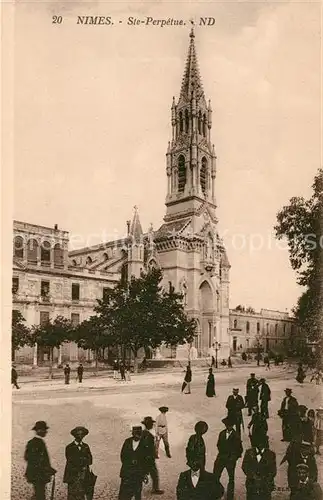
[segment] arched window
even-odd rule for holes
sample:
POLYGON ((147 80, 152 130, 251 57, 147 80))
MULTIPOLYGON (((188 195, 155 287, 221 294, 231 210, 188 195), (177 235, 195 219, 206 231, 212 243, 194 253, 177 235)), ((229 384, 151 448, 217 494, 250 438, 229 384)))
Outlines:
POLYGON ((185 111, 185 132, 188 133, 189 131, 189 114, 187 108, 185 111))
POLYGON ((246 332, 249 333, 250 331, 250 323, 248 320, 246 323, 246 332))
POLYGON ((278 325, 276 322, 275 327, 275 334, 277 337, 278 331, 278 325))
POLYGON ((41 245, 41 261, 42 265, 49 265, 50 263, 51 256, 50 255, 50 250, 51 246, 50 242, 46 241, 43 241, 41 245))
POLYGON ((86 265, 91 265, 92 263, 92 259, 89 255, 86 260, 86 265))
POLYGON ((183 114, 181 110, 179 113, 179 124, 180 132, 183 132, 183 114))
POLYGON ((203 119, 203 136, 206 137, 207 124, 206 119, 206 114, 204 114, 203 119))
POLYGON ((257 333, 261 332, 260 331, 260 324, 258 321, 257 326, 257 333))
POLYGON ((186 172, 185 159, 183 155, 181 155, 178 160, 178 191, 180 192, 184 192, 186 181, 186 172))
POLYGON ((24 246, 23 248, 24 241, 22 237, 20 236, 18 236, 14 238, 14 257, 18 258, 23 259, 24 255, 24 246))
POLYGON ((60 244, 55 244, 54 249, 54 266, 57 267, 62 267, 64 263, 64 253, 63 249, 60 244))
POLYGON ((107 261, 108 259, 108 255, 106 252, 102 255, 103 261, 107 261))
POLYGON ((207 190, 207 161, 205 157, 203 157, 202 160, 200 174, 200 182, 203 194, 205 195, 207 190))
POLYGON ((198 118, 198 133, 201 134, 202 132, 202 116, 201 111, 199 111, 198 118))
POLYGON ((27 260, 29 263, 36 264, 38 259, 38 244, 37 240, 33 239, 30 239, 27 243, 27 260))
POLYGON ((237 319, 235 319, 234 322, 234 329, 238 328, 237 327, 237 319))

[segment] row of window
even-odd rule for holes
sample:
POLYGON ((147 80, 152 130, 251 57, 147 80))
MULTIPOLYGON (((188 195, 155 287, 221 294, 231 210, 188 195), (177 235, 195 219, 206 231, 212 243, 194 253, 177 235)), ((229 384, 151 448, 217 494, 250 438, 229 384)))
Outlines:
MULTIPOLYGON (((185 109, 184 114, 181 110, 179 113, 179 130, 181 133, 185 131, 185 133, 189 133, 189 113, 187 109, 185 109)), ((199 111, 198 118, 198 130, 199 134, 204 136, 205 138, 207 134, 207 121, 206 114, 199 111)))
MULTIPOLYGON (((40 294, 43 299, 49 298, 50 294, 50 281, 46 280, 41 280, 41 289, 40 294)), ((71 288, 71 296, 72 300, 76 301, 80 300, 80 284, 78 283, 72 283, 71 288)), ((19 278, 17 277, 13 277, 12 282, 12 293, 16 295, 19 291, 19 278)), ((104 299, 106 295, 110 289, 108 287, 104 287, 103 290, 103 297, 104 299)))
MULTIPOLYGON (((187 170, 185 162, 185 157, 181 154, 178 159, 178 192, 184 192, 185 187, 187 179, 187 170)), ((208 188, 208 175, 207 160, 204 156, 201 161, 200 178, 200 182, 203 194, 205 195, 208 188)))
MULTIPOLYGON (((40 319, 39 324, 42 325, 46 324, 48 323, 50 318, 49 313, 50 315, 49 311, 40 311, 40 319)), ((78 313, 71 313, 71 321, 73 326, 75 326, 79 325, 80 321, 80 314, 78 313)))
MULTIPOLYGON (((269 335, 269 333, 274 331, 276 336, 278 333, 278 323, 275 324, 274 327, 268 323, 266 325, 266 334, 269 335)), ((250 323, 248 320, 246 323, 246 333, 249 333, 250 331, 250 323)), ((257 333, 260 333, 261 328, 260 323, 261 322, 257 322, 257 333)), ((234 329, 237 329, 238 327, 238 322, 236 318, 234 321, 234 329)), ((286 331, 286 325, 284 322, 283 327, 283 332, 285 335, 286 331)), ((293 325, 291 328, 291 332, 293 329, 293 325)))
POLYGON ((16 258, 22 259, 26 258, 28 263, 37 264, 39 257, 42 264, 45 265, 50 265, 51 261, 51 249, 53 248, 53 253, 54 265, 58 267, 63 266, 64 262, 64 251, 62 247, 59 243, 55 244, 54 248, 49 241, 43 241, 40 245, 37 240, 32 238, 27 241, 26 246, 24 244, 24 239, 20 236, 16 236, 14 239, 14 246, 13 251, 15 259, 16 258))

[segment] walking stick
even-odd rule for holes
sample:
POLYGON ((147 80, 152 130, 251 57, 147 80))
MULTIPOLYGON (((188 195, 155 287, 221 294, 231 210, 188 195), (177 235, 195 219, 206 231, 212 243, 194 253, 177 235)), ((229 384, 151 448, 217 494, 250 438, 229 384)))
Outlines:
POLYGON ((55 474, 53 477, 51 492, 50 500, 54 500, 55 492, 55 474))

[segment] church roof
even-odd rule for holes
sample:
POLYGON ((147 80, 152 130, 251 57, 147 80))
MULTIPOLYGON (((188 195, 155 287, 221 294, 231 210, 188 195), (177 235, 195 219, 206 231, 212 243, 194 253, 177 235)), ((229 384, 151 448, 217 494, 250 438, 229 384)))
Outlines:
POLYGON ((134 238, 133 239, 137 242, 141 242, 143 238, 143 232, 139 217, 138 210, 138 209, 135 205, 134 210, 134 214, 130 227, 129 236, 134 238))
POLYGON ((187 224, 191 219, 190 217, 183 219, 163 224, 155 233, 154 231, 154 239, 167 238, 174 236, 180 232, 187 224))
POLYGON ((196 51, 194 39, 195 37, 193 27, 190 34, 190 40, 188 54, 183 77, 180 98, 191 99, 193 89, 195 89, 197 98, 201 97, 204 93, 198 66, 197 56, 196 51))

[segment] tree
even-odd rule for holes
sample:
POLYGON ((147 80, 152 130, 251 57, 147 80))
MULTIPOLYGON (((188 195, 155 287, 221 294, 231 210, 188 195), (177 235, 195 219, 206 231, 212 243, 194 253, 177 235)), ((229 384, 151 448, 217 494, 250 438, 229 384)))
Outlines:
POLYGON ((91 350, 94 354, 95 358, 95 364, 96 374, 98 371, 98 354, 100 349, 105 348, 111 345, 115 344, 115 338, 111 334, 111 329, 103 322, 99 316, 92 316, 87 320, 83 321, 75 330, 75 340, 80 348, 91 350))
POLYGON ((135 364, 135 372, 137 369, 137 358, 139 348, 156 348, 162 344, 173 345, 192 341, 195 335, 196 326, 195 321, 186 317, 183 304, 183 296, 170 289, 168 292, 162 289, 161 282, 163 278, 161 270, 157 269, 151 269, 146 274, 142 273, 139 278, 132 277, 129 281, 121 280, 114 289, 101 300, 95 310, 100 318, 101 323, 113 332, 114 343, 120 345, 123 350, 127 349, 132 352, 135 364))
POLYGON ((59 348, 63 342, 74 340, 73 334, 74 328, 70 320, 67 319, 62 316, 57 316, 54 320, 50 320, 45 323, 40 325, 34 326, 32 330, 33 334, 33 342, 40 346, 49 347, 50 351, 50 361, 49 378, 52 379, 53 377, 53 351, 55 347, 59 348))
POLYGON ((323 263, 322 258, 323 230, 322 226, 323 214, 323 170, 319 169, 312 186, 313 191, 310 198, 296 197, 291 198, 289 205, 284 206, 277 215, 277 223, 275 227, 276 237, 280 240, 284 238, 288 240, 289 255, 291 266, 296 271, 298 284, 305 287, 305 290, 298 300, 297 304, 293 311, 299 325, 305 333, 308 340, 319 341, 322 336, 322 267, 323 263))
POLYGON ((32 344, 31 333, 30 329, 25 325, 25 319, 21 313, 21 312, 17 310, 13 310, 12 313, 12 359, 14 359, 14 355, 15 351, 21 347, 32 344))

